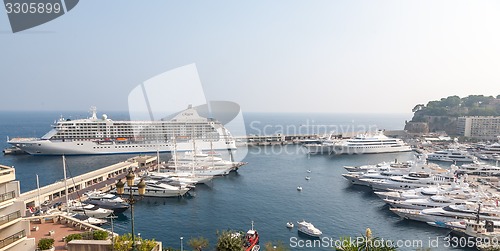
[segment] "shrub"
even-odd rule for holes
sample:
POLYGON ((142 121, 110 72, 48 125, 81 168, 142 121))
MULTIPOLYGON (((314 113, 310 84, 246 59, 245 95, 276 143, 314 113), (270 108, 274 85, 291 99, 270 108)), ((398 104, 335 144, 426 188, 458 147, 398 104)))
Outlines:
POLYGON ((50 249, 52 248, 54 243, 54 239, 50 238, 43 238, 39 240, 38 244, 38 248, 41 250, 45 250, 50 249))
POLYGON ((68 243, 72 240, 79 240, 83 239, 83 238, 81 234, 71 234, 65 237, 65 242, 68 243))
POLYGON ((101 230, 97 230, 93 232, 93 240, 104 240, 108 239, 108 237, 109 233, 106 231, 101 230))

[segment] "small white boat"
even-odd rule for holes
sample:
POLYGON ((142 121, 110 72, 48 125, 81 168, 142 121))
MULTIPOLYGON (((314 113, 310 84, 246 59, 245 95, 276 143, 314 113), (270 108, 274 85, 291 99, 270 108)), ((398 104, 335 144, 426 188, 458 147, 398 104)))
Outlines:
POLYGON ((90 217, 86 215, 78 214, 73 214, 72 217, 79 220, 93 225, 100 226, 106 223, 107 221, 103 219, 93 218, 95 217, 90 217))
POLYGON ((82 203, 78 201, 70 201, 67 205, 68 210, 71 212, 75 214, 81 214, 96 218, 104 218, 108 216, 112 213, 113 213, 113 210, 101 208, 95 205, 82 203))
POLYGON ((302 187, 300 186, 298 186, 297 189, 298 191, 302 191, 302 187))
POLYGON ((305 178, 306 180, 310 180, 310 176, 306 176, 305 178))
POLYGON ((293 222, 287 222, 286 224, 287 228, 293 228, 294 226, 293 222))
POLYGON ((307 173, 311 173, 311 170, 309 169, 308 168, 307 173))
POLYGON ((308 235, 312 237, 318 237, 322 235, 322 231, 321 231, 312 224, 303 220, 304 221, 298 222, 298 231, 304 234, 308 235))

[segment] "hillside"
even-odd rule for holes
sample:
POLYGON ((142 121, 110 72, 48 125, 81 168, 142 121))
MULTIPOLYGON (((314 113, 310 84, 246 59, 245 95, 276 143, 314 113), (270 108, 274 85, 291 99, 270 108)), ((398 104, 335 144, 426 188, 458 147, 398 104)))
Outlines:
POLYGON ((427 105, 421 104, 416 105, 413 109, 414 115, 411 121, 406 124, 405 130, 416 133, 424 133, 429 132, 444 131, 451 135, 456 135, 457 124, 456 123, 458 117, 465 116, 500 116, 500 94, 496 97, 480 95, 470 95, 463 98, 456 96, 450 96, 437 101, 429 101, 427 105))

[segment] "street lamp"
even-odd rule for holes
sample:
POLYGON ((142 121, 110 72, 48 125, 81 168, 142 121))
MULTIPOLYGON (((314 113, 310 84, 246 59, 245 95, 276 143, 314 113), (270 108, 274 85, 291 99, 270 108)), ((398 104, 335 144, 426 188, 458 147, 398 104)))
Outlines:
MULTIPOLYGON (((132 242, 132 246, 134 251, 137 250, 136 248, 134 228, 134 204, 138 201, 134 198, 133 189, 135 187, 137 187, 138 193, 139 196, 143 196, 145 192, 145 189, 146 185, 143 179, 141 179, 139 183, 135 186, 134 183, 135 175, 132 169, 133 168, 130 168, 128 173, 126 176, 126 180, 129 191, 129 198, 124 200, 126 200, 130 205, 131 211, 131 222, 132 242)), ((125 187, 125 183, 123 183, 120 178, 120 180, 116 183, 116 186, 117 194, 121 195, 124 194, 125 187)))
POLYGON ((181 243, 181 251, 183 251, 183 238, 181 235, 180 239, 181 243))

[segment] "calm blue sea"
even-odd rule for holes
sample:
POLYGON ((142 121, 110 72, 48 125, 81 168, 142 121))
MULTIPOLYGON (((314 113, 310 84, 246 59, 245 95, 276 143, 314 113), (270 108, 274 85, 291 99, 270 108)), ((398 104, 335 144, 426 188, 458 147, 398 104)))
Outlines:
MULTIPOLYGON (((438 237, 439 247, 431 250, 443 250, 446 243, 442 238, 447 234, 447 230, 430 227, 422 223, 403 220, 389 211, 387 206, 368 189, 351 186, 342 176, 344 165, 363 165, 398 159, 402 161, 412 159, 413 153, 348 156, 307 156, 298 145, 249 148, 249 153, 245 159, 248 164, 229 176, 215 179, 209 186, 202 185, 197 187, 192 198, 170 199, 144 199, 135 206, 135 228, 144 238, 161 240, 165 246, 180 248, 180 236, 184 237, 184 248, 190 238, 201 236, 208 238, 212 247, 215 243, 217 230, 233 229, 248 230, 252 220, 261 235, 261 244, 271 241, 281 241, 293 250, 332 250, 326 238, 318 247, 301 247, 306 240, 299 236, 296 229, 288 230, 285 225, 288 221, 308 220, 324 232, 323 236, 334 240, 344 236, 359 236, 369 226, 374 235, 385 239, 398 240, 405 246, 399 250, 417 250, 421 244, 425 247, 436 243, 438 237), (302 193, 295 190, 298 185, 303 187, 302 193), (308 175, 312 178, 308 181, 304 178, 308 175)), ((375 129, 399 130, 403 128, 405 120, 411 119, 411 114, 382 115, 344 114, 268 114, 244 113, 247 134, 301 133, 323 133, 333 129, 348 130, 352 127, 356 130, 375 129)), ((0 164, 16 167, 17 179, 21 181, 21 188, 23 192, 36 188, 36 173, 40 176, 41 186, 63 179, 61 157, 38 157, 22 155, 17 156, 0 156, 0 164)), ((54 112, 0 112, 0 147, 5 148, 7 136, 39 137, 50 130, 50 126, 61 114, 54 112)), ((112 155, 108 156, 67 156, 67 164, 70 175, 74 176, 130 158, 132 155, 112 155)), ((114 221, 113 228, 118 233, 130 232, 129 211, 114 221)), ((108 113, 109 117, 116 120, 128 118, 126 113, 108 113)), ((73 118, 87 117, 85 113, 73 113, 73 118)), ((162 158, 167 158, 168 154, 162 154, 162 158)))

